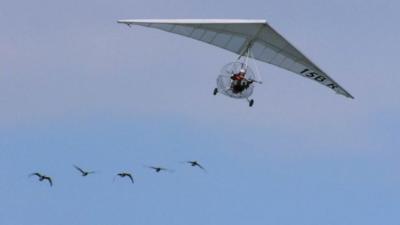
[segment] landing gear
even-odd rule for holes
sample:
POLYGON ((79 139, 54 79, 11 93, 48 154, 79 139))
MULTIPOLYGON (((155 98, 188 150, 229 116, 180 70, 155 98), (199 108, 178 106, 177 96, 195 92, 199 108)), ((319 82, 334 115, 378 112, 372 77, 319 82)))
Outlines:
POLYGON ((218 91, 218 88, 215 88, 213 92, 213 95, 217 95, 218 91))
POLYGON ((252 107, 254 103, 254 100, 252 99, 249 100, 248 98, 249 106, 250 107, 252 107))

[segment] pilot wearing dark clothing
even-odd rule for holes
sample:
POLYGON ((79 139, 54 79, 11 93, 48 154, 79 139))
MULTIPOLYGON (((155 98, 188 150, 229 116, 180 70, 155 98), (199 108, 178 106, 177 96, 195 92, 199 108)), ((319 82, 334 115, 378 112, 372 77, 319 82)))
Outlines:
POLYGON ((231 84, 231 88, 232 92, 236 94, 240 93, 249 87, 251 83, 255 82, 251 80, 249 80, 245 78, 246 72, 243 68, 239 71, 240 72, 235 74, 230 77, 232 81, 231 84))

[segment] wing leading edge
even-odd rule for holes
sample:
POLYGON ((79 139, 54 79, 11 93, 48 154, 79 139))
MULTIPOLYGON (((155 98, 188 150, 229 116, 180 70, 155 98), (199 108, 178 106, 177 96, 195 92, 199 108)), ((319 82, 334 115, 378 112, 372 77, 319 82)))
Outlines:
POLYGON ((263 62, 269 63, 315 81, 333 90, 338 94, 351 98, 354 97, 331 78, 288 41, 271 27, 265 20, 226 20, 204 19, 177 19, 173 20, 155 19, 147 20, 119 20, 118 23, 129 25, 138 25, 158 29, 177 34, 201 41, 228 50, 242 56, 250 46, 253 58, 263 62))

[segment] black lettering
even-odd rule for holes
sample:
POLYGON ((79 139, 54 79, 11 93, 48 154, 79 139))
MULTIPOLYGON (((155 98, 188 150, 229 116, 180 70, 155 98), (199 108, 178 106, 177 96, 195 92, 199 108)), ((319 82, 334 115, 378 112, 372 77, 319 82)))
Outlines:
POLYGON ((300 72, 300 74, 304 74, 306 72, 310 70, 308 69, 304 69, 304 70, 300 72))
POLYGON ((329 84, 326 86, 332 88, 330 89, 334 89, 338 88, 338 85, 337 85, 333 83, 329 84))
POLYGON ((312 78, 313 77, 318 75, 318 74, 314 72, 311 72, 305 75, 306 76, 312 78))
POLYGON ((320 75, 321 76, 318 76, 314 78, 316 81, 322 82, 327 79, 325 77, 320 75))

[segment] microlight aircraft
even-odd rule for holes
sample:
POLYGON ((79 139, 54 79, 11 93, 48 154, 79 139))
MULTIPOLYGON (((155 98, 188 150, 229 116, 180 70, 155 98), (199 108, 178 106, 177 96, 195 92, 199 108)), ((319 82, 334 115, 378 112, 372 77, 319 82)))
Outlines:
POLYGON ((249 66, 249 59, 254 59, 274 65, 315 81, 333 90, 338 94, 345 96, 349 98, 353 98, 353 96, 343 88, 288 41, 268 24, 266 20, 217 19, 131 19, 127 20, 118 20, 118 23, 129 25, 137 25, 154 28, 188 37, 194 39, 219 47, 237 54, 238 58, 233 62, 229 63, 223 67, 217 79, 217 87, 214 89, 213 94, 221 93, 232 98, 245 99, 248 101, 250 107, 254 105, 254 100, 249 98, 253 93, 255 84, 262 84, 261 80, 256 67, 255 72, 249 66))

